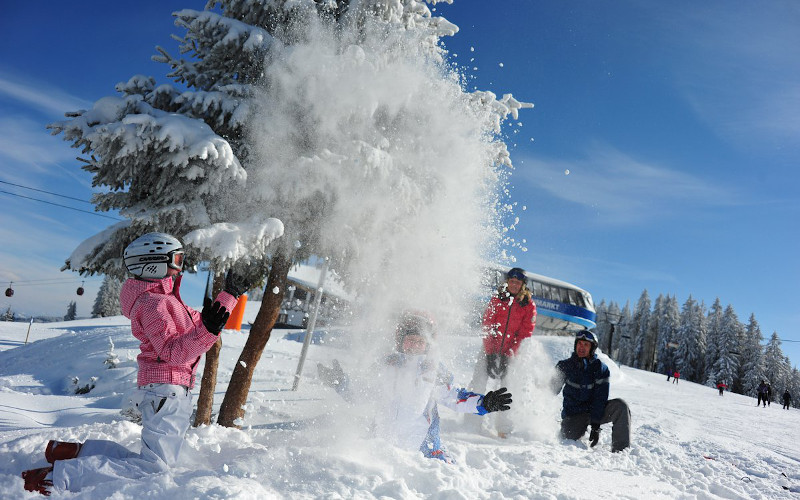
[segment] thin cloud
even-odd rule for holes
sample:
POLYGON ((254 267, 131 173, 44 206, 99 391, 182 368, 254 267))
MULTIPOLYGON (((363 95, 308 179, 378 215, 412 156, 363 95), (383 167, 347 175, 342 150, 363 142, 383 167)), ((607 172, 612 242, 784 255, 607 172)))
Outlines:
POLYGON ((557 199, 583 206, 587 209, 600 214, 600 220, 606 224, 623 225, 644 223, 659 218, 694 211, 699 207, 716 207, 740 204, 738 197, 733 193, 718 186, 718 181, 712 182, 686 173, 638 160, 619 151, 608 147, 595 147, 584 159, 572 160, 534 159, 526 162, 529 168, 516 170, 515 177, 519 176, 534 189, 544 190, 557 199))
POLYGON ((52 163, 63 161, 72 160, 77 156, 76 150, 72 149, 59 138, 52 137, 46 129, 45 124, 26 117, 16 116, 0 117, 0 155, 14 161, 37 167, 40 171, 44 171, 51 167, 52 163))
POLYGON ((590 291, 602 288, 608 288, 610 283, 628 283, 645 284, 673 287, 680 284, 680 279, 675 274, 654 269, 650 266, 637 266, 624 262, 600 259, 586 252, 580 252, 566 255, 562 252, 549 252, 545 250, 539 250, 534 254, 524 254, 518 257, 517 262, 525 268, 534 272, 564 280, 590 291))
POLYGON ((753 148, 796 155, 800 138, 800 31, 796 28, 800 22, 800 8, 795 1, 776 1, 767 5, 737 2, 734 9, 724 3, 700 4, 680 11, 680 19, 674 19, 675 9, 663 9, 665 15, 655 17, 661 20, 661 28, 677 41, 670 56, 663 59, 664 64, 671 68, 678 86, 699 117, 724 140, 743 148, 753 148))
POLYGON ((40 110, 49 115, 63 116, 65 112, 90 107, 91 103, 67 93, 53 86, 30 80, 13 79, 7 75, 0 75, 0 96, 40 110))

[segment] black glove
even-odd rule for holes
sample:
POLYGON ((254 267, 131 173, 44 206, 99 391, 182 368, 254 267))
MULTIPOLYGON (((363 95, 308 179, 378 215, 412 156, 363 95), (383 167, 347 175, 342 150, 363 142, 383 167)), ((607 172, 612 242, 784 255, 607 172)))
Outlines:
POLYGON ((243 276, 235 273, 231 270, 229 270, 225 279, 224 291, 237 298, 251 288, 251 284, 247 282, 243 276))
POLYGON ((222 306, 220 302, 216 301, 212 305, 204 307, 201 313, 201 318, 204 326, 209 332, 215 335, 219 335, 230 315, 226 308, 222 306))
POLYGON ((332 368, 327 367, 321 363, 317 364, 318 373, 320 378, 326 385, 335 389, 337 393, 344 397, 346 400, 351 401, 352 397, 349 393, 349 380, 347 375, 339 363, 335 358, 332 363, 332 368))
POLYGON ((483 398, 482 405, 487 412, 504 411, 509 410, 512 402, 512 397, 511 393, 507 392, 507 388, 503 387, 495 391, 488 392, 483 398))
POLYGON ((486 356, 486 367, 488 376, 493 379, 498 378, 497 374, 497 370, 498 360, 499 354, 488 353, 484 356, 486 356))
POLYGON ((594 447, 598 444, 600 435, 600 426, 596 424, 593 424, 590 432, 589 439, 590 447, 594 447))
POLYGON ((321 363, 317 363, 318 373, 323 382, 330 387, 335 388, 338 386, 346 385, 347 377, 337 359, 332 360, 332 366, 330 369, 321 363))

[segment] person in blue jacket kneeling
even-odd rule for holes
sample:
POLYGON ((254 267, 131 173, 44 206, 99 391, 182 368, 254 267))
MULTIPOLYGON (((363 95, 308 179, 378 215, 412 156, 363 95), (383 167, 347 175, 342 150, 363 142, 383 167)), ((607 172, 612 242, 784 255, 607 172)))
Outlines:
POLYGON ((608 400, 610 372, 608 368, 595 354, 598 344, 597 336, 590 330, 580 331, 576 336, 573 353, 570 358, 559 361, 556 366, 557 377, 554 381, 554 389, 557 394, 563 387, 563 399, 561 429, 562 438, 578 440, 585 434, 587 427, 591 426, 589 442, 591 448, 599 443, 601 424, 612 423, 612 452, 619 452, 630 446, 630 427, 631 415, 627 403, 621 399, 608 400))

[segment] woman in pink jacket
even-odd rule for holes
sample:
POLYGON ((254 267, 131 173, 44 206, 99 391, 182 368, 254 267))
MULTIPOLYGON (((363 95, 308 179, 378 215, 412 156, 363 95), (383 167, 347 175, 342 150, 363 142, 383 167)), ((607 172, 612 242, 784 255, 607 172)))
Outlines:
POLYGON ((184 252, 179 240, 165 233, 147 233, 134 240, 124 251, 126 269, 134 276, 124 283, 120 297, 122 311, 131 321, 132 334, 140 341, 138 386, 144 395, 139 407, 142 414, 141 453, 135 453, 114 442, 102 440, 88 440, 84 443, 49 441, 45 451, 45 458, 52 466, 23 472, 26 490, 49 494, 48 487, 61 490, 78 491, 83 487, 120 478, 138 478, 150 473, 163 471, 177 462, 184 436, 189 427, 192 409, 191 390, 194 385, 195 373, 200 357, 214 344, 239 296, 247 289, 242 280, 229 273, 224 291, 219 294, 214 303, 199 313, 185 305, 179 294, 184 252))
MULTIPOLYGON (((536 307, 526 283, 525 271, 520 268, 511 268, 506 275, 506 280, 492 297, 488 306, 484 313, 482 323, 484 333, 483 342, 483 349, 478 358, 470 387, 473 392, 486 393, 488 378, 499 379, 501 386, 506 386, 506 373, 510 359, 516 354, 522 340, 531 336, 535 327, 536 307)), ((499 437, 504 438, 513 430, 512 422, 506 413, 497 415, 496 426, 499 437)), ((481 425, 476 420, 474 425, 481 425)))

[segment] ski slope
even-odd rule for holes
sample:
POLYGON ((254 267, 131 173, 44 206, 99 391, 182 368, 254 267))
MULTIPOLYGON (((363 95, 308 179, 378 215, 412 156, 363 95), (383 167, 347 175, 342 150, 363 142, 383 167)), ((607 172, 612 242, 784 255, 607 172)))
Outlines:
MULTIPOLYGON (((290 390, 303 344, 282 338, 283 331, 275 331, 257 368, 242 430, 211 426, 189 429, 182 465, 167 473, 140 480, 119 479, 75 494, 56 492, 51 498, 155 498, 184 499, 321 498, 470 499, 531 498, 554 499, 624 498, 635 499, 797 498, 800 488, 799 411, 776 406, 757 408, 753 399, 686 382, 669 383, 664 376, 615 365, 602 355, 612 370, 611 397, 623 397, 631 407, 633 419, 632 447, 622 453, 610 454, 610 426, 604 426, 599 446, 591 450, 585 442, 562 441, 557 434, 561 398, 545 388, 555 361, 570 354, 571 339, 534 336, 523 348, 509 375, 516 432, 506 440, 497 439, 489 416, 478 431, 469 427, 462 416, 441 408, 443 441, 458 463, 451 465, 390 446, 367 431, 369 404, 347 405, 317 378, 316 363, 338 359, 347 371, 363 372, 364 360, 354 360, 347 342, 311 345, 298 391, 290 390)), ((47 440, 111 439, 138 450, 140 427, 119 414, 135 390, 137 344, 124 317, 32 325, 28 345, 23 344, 29 324, 0 322, 0 479, 0 499, 25 498, 20 471, 45 465, 43 451, 47 440), (75 376, 80 387, 96 376, 95 388, 86 395, 73 395, 75 376), (105 368, 112 342, 120 364, 114 369, 105 368)), ((473 358, 480 346, 477 334, 440 338, 441 357, 465 386, 471 377, 473 358)), ((220 383, 228 379, 246 337, 247 326, 242 333, 225 330, 219 372, 220 383)), ((214 404, 220 405, 226 385, 219 383, 214 404)), ((254 316, 257 305, 249 304, 248 315, 254 316)), ((345 331, 357 341, 358 333, 345 331)))

